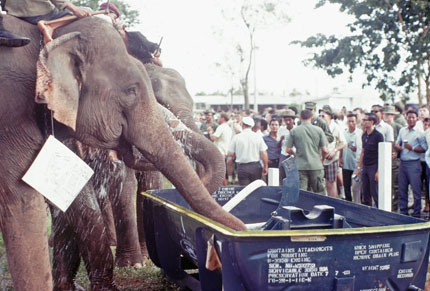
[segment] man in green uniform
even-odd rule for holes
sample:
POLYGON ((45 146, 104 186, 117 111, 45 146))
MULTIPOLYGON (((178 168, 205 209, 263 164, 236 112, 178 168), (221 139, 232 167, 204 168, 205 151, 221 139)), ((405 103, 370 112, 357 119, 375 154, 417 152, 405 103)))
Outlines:
POLYGON ((325 194, 324 183, 324 169, 322 161, 324 160, 328 153, 327 148, 327 139, 322 129, 317 126, 313 126, 311 123, 313 115, 312 111, 304 109, 300 114, 300 118, 302 123, 298 126, 291 130, 289 138, 287 141, 287 153, 294 155, 296 158, 296 163, 299 171, 300 189, 311 191, 316 193, 325 194), (293 147, 295 147, 296 152, 294 152, 293 147))
POLYGON ((218 126, 218 125, 215 121, 214 123, 213 116, 214 112, 210 110, 206 110, 204 113, 205 117, 205 122, 201 124, 200 129, 207 138, 210 139, 209 132, 210 131, 215 132, 218 126), (209 128, 211 129, 208 129, 209 128))
POLYGON ((408 126, 405 118, 403 114, 404 109, 404 105, 403 103, 399 101, 394 104, 395 110, 398 113, 395 119, 394 118, 394 122, 398 124, 402 127, 406 127, 408 126))
POLYGON ((334 137, 329 128, 327 124, 324 120, 317 116, 315 116, 316 112, 316 103, 311 101, 307 102, 305 102, 305 108, 306 110, 310 110, 312 112, 313 120, 310 122, 314 125, 320 127, 323 131, 327 139, 328 143, 330 143, 334 141, 334 137))

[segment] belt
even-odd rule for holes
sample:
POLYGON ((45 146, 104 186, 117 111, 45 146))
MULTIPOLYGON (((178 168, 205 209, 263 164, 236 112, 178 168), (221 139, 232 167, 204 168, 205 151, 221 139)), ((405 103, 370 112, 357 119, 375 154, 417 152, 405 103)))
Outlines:
POLYGON ((253 164, 260 163, 259 161, 255 162, 243 163, 236 163, 239 165, 249 165, 253 164))
POLYGON ((420 161, 420 159, 415 159, 417 160, 399 160, 402 162, 413 162, 420 161))

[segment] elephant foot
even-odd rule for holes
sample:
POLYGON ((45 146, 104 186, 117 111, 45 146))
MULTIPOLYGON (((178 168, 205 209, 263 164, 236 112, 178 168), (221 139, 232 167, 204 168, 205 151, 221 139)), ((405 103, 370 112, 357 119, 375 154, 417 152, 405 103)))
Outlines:
POLYGON ((143 260, 140 254, 132 256, 125 255, 121 255, 117 256, 115 260, 115 264, 120 267, 131 267, 131 266, 137 269, 141 268, 143 264, 143 260))

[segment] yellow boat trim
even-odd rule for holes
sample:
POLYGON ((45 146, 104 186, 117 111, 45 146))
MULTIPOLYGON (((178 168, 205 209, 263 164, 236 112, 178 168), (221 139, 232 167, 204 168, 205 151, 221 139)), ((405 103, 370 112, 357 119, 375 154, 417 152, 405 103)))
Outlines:
POLYGON ((327 236, 334 236, 358 234, 389 233, 393 232, 422 230, 425 229, 430 229, 430 222, 416 223, 412 224, 383 226, 368 227, 341 229, 323 229, 301 230, 267 231, 235 231, 230 228, 223 225, 195 212, 178 205, 160 197, 147 192, 142 192, 141 194, 178 213, 192 218, 220 233, 227 236, 238 237, 303 237, 306 241, 306 238, 312 241, 312 237, 327 236))

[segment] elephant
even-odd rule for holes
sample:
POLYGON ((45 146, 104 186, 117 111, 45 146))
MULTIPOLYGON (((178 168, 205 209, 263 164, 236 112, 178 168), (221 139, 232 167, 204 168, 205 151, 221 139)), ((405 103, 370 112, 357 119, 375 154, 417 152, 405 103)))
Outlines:
MULTIPOLYGON (((126 166, 120 161, 111 161, 108 157, 108 150, 92 149, 77 142, 69 146, 77 153, 94 169, 95 173, 91 187, 87 187, 77 203, 73 203, 67 212, 63 213, 52 207, 54 254, 54 290, 69 290, 76 286, 74 280, 80 261, 80 256, 87 257, 86 264, 93 290, 99 289, 99 280, 90 274, 99 273, 105 282, 111 281, 113 287, 113 280, 109 271, 112 259, 109 247, 99 248, 97 253, 85 254, 85 248, 81 247, 94 241, 98 238, 103 237, 104 227, 108 226, 105 215, 99 219, 98 225, 92 224, 92 232, 87 236, 81 236, 80 232, 88 225, 89 213, 98 214, 89 208, 99 206, 102 213, 106 205, 111 202, 117 241, 115 260, 117 265, 122 266, 137 265, 143 261, 139 242, 133 203, 136 190, 136 181, 134 171, 126 166), (96 256, 105 259, 92 260, 96 256), (84 201, 92 200, 90 204, 84 201), (83 216, 79 217, 79 213, 83 213, 83 216)), ((205 148, 209 142, 204 136, 189 129, 167 109, 160 107, 164 120, 175 138, 190 158, 198 161, 203 165, 211 164, 210 153, 206 155, 205 148)), ((154 166, 137 152, 135 161, 127 163, 137 169, 144 170, 143 174, 146 182, 155 180, 151 170, 157 170, 154 166)), ((215 149, 219 155, 219 151, 215 149)))
MULTIPOLYGON (((126 169, 127 174, 124 180, 128 181, 122 188, 119 181, 110 187, 114 189, 121 188, 121 195, 111 196, 112 208, 115 219, 115 228, 118 240, 116 246, 116 263, 120 266, 132 266, 141 261, 141 255, 136 249, 136 220, 133 221, 131 214, 134 214, 135 185, 134 172, 130 169, 126 169)), ((222 180, 218 177, 224 177, 225 173, 225 168, 215 168, 219 160, 224 160, 218 149, 203 135, 198 132, 193 131, 186 126, 171 112, 163 106, 160 106, 165 121, 175 138, 190 160, 197 162, 206 169, 210 169, 205 174, 212 182, 205 186, 211 194, 222 185, 222 180), (218 184, 213 183, 216 180, 218 184)), ((140 156, 135 156, 133 161, 127 161, 134 169, 140 170, 137 175, 139 183, 138 182, 139 193, 151 189, 159 189, 163 187, 161 175, 152 164, 145 160, 140 156)), ((147 257, 142 221, 143 223, 142 195, 137 195, 136 201, 138 233, 142 253, 147 257)), ((109 191, 109 193, 117 193, 114 191, 109 191)))
MULTIPOLYGON (((115 242, 116 246, 115 261, 118 266, 140 266, 143 260, 142 252, 148 258, 146 247, 142 222, 143 221, 142 198, 139 194, 137 198, 137 210, 139 230, 136 226, 136 221, 133 204, 136 191, 136 185, 134 171, 120 163, 107 161, 105 152, 95 159, 90 157, 89 162, 97 172, 96 193, 109 192, 109 201, 102 195, 95 194, 100 207, 104 214, 103 218, 108 230, 110 240, 115 240, 114 234, 118 234, 115 242), (108 169, 114 165, 117 173, 124 173, 121 175, 115 174, 113 178, 106 178, 106 171, 101 170, 101 166, 108 169), (100 188, 100 180, 104 182, 100 188)), ((221 166, 223 159, 217 148, 200 133, 192 120, 192 100, 185 87, 185 82, 177 72, 171 69, 155 67, 151 64, 144 64, 152 72, 150 76, 152 84, 158 84, 156 98, 159 103, 172 109, 187 122, 192 125, 194 132, 190 130, 168 110, 164 107, 160 107, 166 122, 177 140, 181 143, 187 155, 201 166, 199 172, 201 180, 207 182, 205 186, 209 192, 214 192, 221 185, 225 172, 225 168, 221 166)), ((58 272, 54 273, 54 279, 56 286, 72 286, 76 269, 79 264, 79 246, 71 248, 69 243, 73 239, 61 234, 55 241, 54 250, 54 263, 61 266, 62 273, 58 272), (65 246, 75 250, 76 259, 70 260, 71 254, 65 251, 65 246), (71 266, 66 266, 68 261, 71 266)), ((141 162, 138 168, 145 171, 139 175, 139 192, 162 187, 162 177, 155 167, 146 161, 143 167, 141 162)), ((71 230, 69 237, 76 232, 73 227, 75 222, 73 221, 66 226, 71 230)), ((55 219, 62 224, 67 224, 67 219, 55 219)), ((93 266, 92 262, 87 262, 87 269, 91 270, 93 266)), ((80 205, 72 205, 78 208, 80 205)), ((98 271, 103 273, 103 269, 98 271)))
MULTIPOLYGON (((37 27, 7 15, 3 18, 5 28, 31 38, 33 42, 20 49, 0 48, 0 101, 2 105, 0 111, 0 225, 6 247, 8 262, 15 290, 49 290, 53 287, 47 242, 45 204, 43 196, 20 180, 44 144, 45 138, 39 127, 40 122, 37 112, 37 103, 44 104, 51 110, 56 121, 55 135, 62 140, 72 137, 93 147, 118 150, 124 156, 130 155, 134 145, 140 153, 171 181, 195 211, 238 231, 247 230, 242 221, 225 211, 214 201, 172 137, 164 123, 152 90, 152 86, 144 66, 129 54, 118 32, 104 21, 93 17, 84 18, 56 30, 56 39, 46 45, 39 54, 41 39, 37 27), (174 168, 170 161, 175 161, 174 168)), ((94 241, 84 253, 89 256, 101 246, 94 241)), ((90 273, 100 285, 104 284, 102 274, 90 273)), ((111 284, 99 288, 112 289, 111 284)), ((92 211, 100 213, 96 207, 92 211)))

